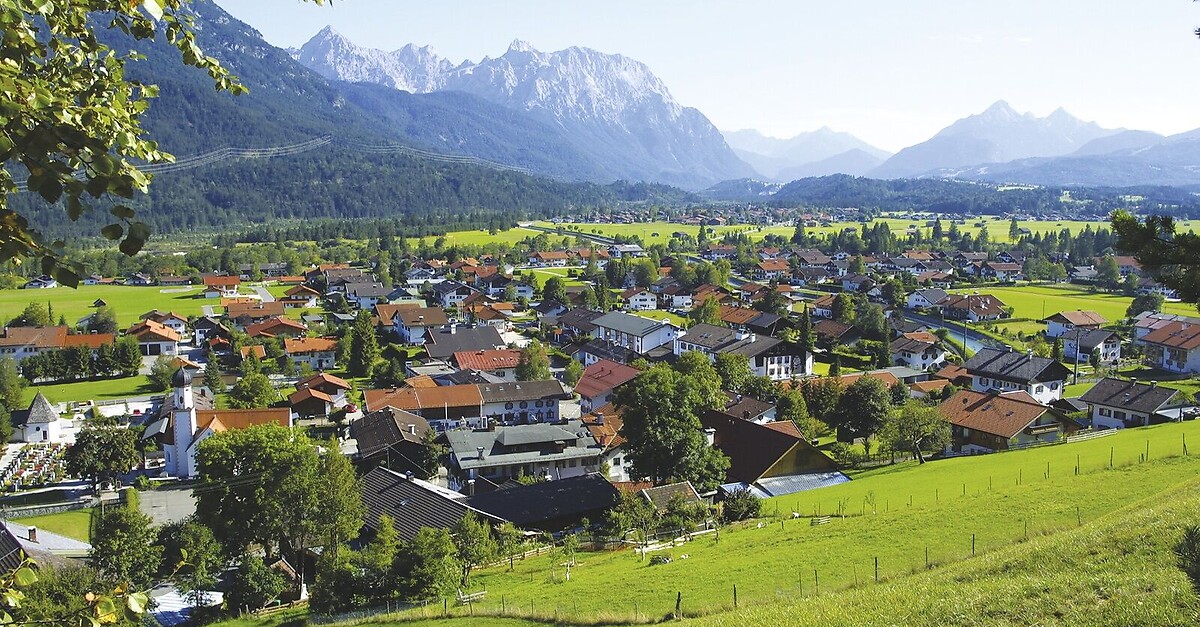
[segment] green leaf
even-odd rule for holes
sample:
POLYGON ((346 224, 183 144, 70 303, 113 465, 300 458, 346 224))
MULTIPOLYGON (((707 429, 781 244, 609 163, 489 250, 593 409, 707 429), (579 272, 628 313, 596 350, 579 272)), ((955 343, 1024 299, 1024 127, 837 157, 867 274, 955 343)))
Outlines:
POLYGON ((126 604, 130 612, 136 614, 140 614, 144 613, 148 604, 148 598, 145 592, 138 592, 130 594, 126 598, 126 604))
POLYGON ((129 237, 138 239, 144 242, 148 240, 151 236, 151 229, 147 224, 140 222, 134 222, 129 227, 129 237))
POLYGON ((110 224, 103 227, 100 231, 102 236, 109 240, 118 240, 123 236, 124 232, 122 225, 118 224, 110 224))
POLYGON ((24 587, 32 585, 38 581, 38 576, 34 570, 26 566, 21 566, 14 574, 14 581, 17 586, 24 587))
POLYGON ((110 210, 110 214, 121 219, 132 219, 137 215, 134 209, 124 205, 115 205, 110 210))

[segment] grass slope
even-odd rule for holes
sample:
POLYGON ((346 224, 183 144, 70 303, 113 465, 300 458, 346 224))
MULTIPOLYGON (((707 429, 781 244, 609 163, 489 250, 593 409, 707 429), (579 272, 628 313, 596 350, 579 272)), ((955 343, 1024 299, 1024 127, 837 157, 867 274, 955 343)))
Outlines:
POLYGON ((90 542, 90 529, 92 514, 92 509, 83 509, 63 512, 54 514, 16 519, 18 524, 27 527, 36 527, 42 530, 65 536, 85 542, 90 542))
POLYGON ((128 327, 138 320, 140 315, 152 310, 174 311, 184 316, 201 314, 203 305, 219 305, 219 299, 196 298, 201 288, 197 286, 185 288, 139 287, 112 285, 81 285, 75 289, 64 287, 41 290, 0 290, 0 320, 6 322, 20 314, 30 302, 52 303, 55 322, 60 315, 64 315, 69 326, 74 326, 78 320, 94 312, 92 304, 96 299, 103 299, 114 311, 121 326, 128 327), (174 291, 186 288, 186 292, 174 291))

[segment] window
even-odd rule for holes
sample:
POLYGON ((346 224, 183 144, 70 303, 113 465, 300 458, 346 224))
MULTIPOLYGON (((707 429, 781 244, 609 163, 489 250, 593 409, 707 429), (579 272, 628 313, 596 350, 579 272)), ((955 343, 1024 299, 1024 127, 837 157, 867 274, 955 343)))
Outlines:
POLYGON ((578 462, 574 459, 570 459, 568 465, 571 468, 575 468, 578 462))
POLYGON ((543 402, 540 400, 536 401, 535 402, 535 407, 537 407, 539 408, 543 406, 543 402))
POLYGON ((528 402, 526 401, 521 401, 520 404, 520 408, 523 409, 527 409, 528 407, 528 402))
POLYGON ((1115 411, 1114 414, 1114 418, 1121 420, 1125 419, 1127 414, 1123 411, 1115 411))
POLYGON ((1106 417, 1110 417, 1112 414, 1111 410, 1106 408, 1100 408, 1099 411, 1099 415, 1102 416, 1106 417))
POLYGON ((1044 386, 1040 385, 1037 385, 1035 389, 1035 393, 1042 393, 1044 390, 1044 386))
POLYGON ((509 403, 505 403, 505 410, 509 410, 513 409, 514 405, 512 402, 507 402, 509 403))
POLYGON ((1050 389, 1053 390, 1057 390, 1059 387, 1059 383, 1055 382, 1050 384, 1050 389))
POLYGON ((984 386, 988 385, 990 379, 986 378, 981 378, 979 379, 980 385, 984 386))

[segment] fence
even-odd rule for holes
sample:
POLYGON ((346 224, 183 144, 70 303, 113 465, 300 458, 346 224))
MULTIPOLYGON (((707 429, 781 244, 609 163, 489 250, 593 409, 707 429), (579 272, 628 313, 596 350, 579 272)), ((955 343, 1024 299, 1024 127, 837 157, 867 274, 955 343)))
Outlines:
POLYGON ((940 459, 1008 452, 1048 446, 1062 445, 1110 436, 1115 434, 1119 430, 1113 429, 1106 429, 1080 432, 1074 435, 1066 436, 1059 440, 1043 442, 1032 442, 1024 444, 1010 445, 1007 449, 985 452, 951 452, 939 454, 936 458, 940 459))
POLYGON ((398 613, 422 606, 411 604, 406 604, 398 602, 392 602, 381 606, 334 614, 308 614, 307 623, 311 625, 320 625, 353 621, 358 621, 385 615, 398 613))
POLYGON ((5 519, 16 519, 43 516, 96 507, 100 502, 97 497, 90 500, 59 504, 22 507, 18 508, 6 508, 0 507, 0 514, 5 519))

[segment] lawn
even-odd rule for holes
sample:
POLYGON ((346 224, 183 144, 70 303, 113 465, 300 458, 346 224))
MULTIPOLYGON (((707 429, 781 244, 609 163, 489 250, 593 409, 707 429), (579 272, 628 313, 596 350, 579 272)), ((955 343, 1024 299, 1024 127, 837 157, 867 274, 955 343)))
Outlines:
POLYGON ((563 279, 566 286, 590 285, 589 283, 568 275, 573 271, 578 275, 580 268, 538 268, 536 269, 524 269, 520 271, 523 276, 531 278, 532 282, 536 284, 536 288, 540 290, 548 279, 555 277, 563 279))
MULTIPOLYGON (((1016 287, 983 287, 976 289, 953 290, 958 293, 978 292, 995 296, 1014 309, 1013 317, 1039 320, 1061 311, 1086 310, 1096 311, 1111 323, 1123 319, 1132 298, 1117 294, 1093 293, 1066 286, 1020 286, 1016 287)), ((1164 303, 1163 312, 1197 316, 1195 306, 1183 303, 1164 303)))
MULTIPOLYGON (((503 231, 499 231, 494 235, 485 230, 462 231, 450 232, 444 236, 447 246, 459 245, 468 246, 483 246, 496 243, 513 245, 524 239, 537 236, 541 232, 518 227, 503 231)), ((431 245, 438 237, 428 237, 427 240, 431 245)), ((410 240, 409 244, 415 244, 415 240, 410 240)))
POLYGON ((90 542, 90 528, 92 513, 92 509, 83 509, 63 512, 55 514, 16 519, 21 526, 31 526, 43 530, 72 538, 85 542, 90 542))
POLYGON ((23 394, 22 403, 27 407, 39 390, 53 403, 92 400, 107 400, 152 395, 161 393, 151 388, 147 377, 142 374, 131 377, 93 381, 85 381, 57 384, 47 384, 27 387, 23 394))
POLYGON ((851 483, 766 501, 763 522, 723 529, 718 537, 710 534, 666 552, 674 558, 670 564, 651 566, 629 551, 582 554, 568 582, 559 559, 542 556, 518 562, 513 573, 502 566, 473 575, 471 589, 488 591, 487 599, 474 608, 482 613, 517 612, 570 620, 576 615, 603 622, 660 617, 671 609, 679 592, 689 613, 707 613, 731 606, 734 584, 743 603, 756 604, 811 592, 815 570, 822 591, 842 590, 870 580, 878 557, 881 578, 893 578, 924 568, 927 553, 931 564, 953 563, 980 554, 1001 549, 1030 538, 1080 526, 1192 478, 1200 468, 1200 457, 1179 457, 1185 434, 1200 442, 1200 422, 1127 431, 1091 441, 1004 454, 930 462, 922 466, 911 462, 860 473, 851 483), (792 519, 793 515, 831 514, 840 511, 847 515, 826 525, 811 526, 806 518, 792 519), (1138 463, 1148 444, 1152 462, 1138 463), (601 587, 621 594, 592 594, 601 587), (1110 449, 1115 468, 1108 469, 1110 449), (1082 473, 1073 472, 1078 458, 1082 473))
POLYGON ((0 319, 7 321, 19 315, 30 302, 51 303, 55 322, 62 314, 70 327, 74 326, 77 321, 94 312, 93 302, 101 298, 113 309, 121 326, 128 327, 138 320, 140 315, 152 310, 174 311, 184 316, 201 315, 203 305, 219 305, 217 299, 195 298, 201 288, 197 286, 177 288, 119 286, 115 285, 82 285, 76 288, 61 287, 43 290, 0 290, 0 319), (188 290, 181 293, 174 290, 188 290))

